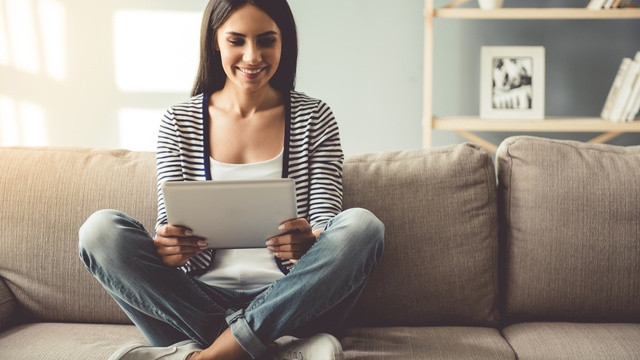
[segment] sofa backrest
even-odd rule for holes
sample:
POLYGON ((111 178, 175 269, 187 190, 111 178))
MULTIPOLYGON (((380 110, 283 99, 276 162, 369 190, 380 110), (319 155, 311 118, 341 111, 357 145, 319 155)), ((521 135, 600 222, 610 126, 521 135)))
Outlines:
POLYGON ((598 321, 625 322, 640 321, 640 146, 629 147, 554 140, 520 136, 507 139, 500 146, 497 154, 502 247, 504 259, 503 303, 505 316, 514 321, 535 320, 598 321))
POLYGON ((72 148, 0 148, 0 245, 0 274, 17 300, 20 316, 41 321, 128 323, 128 319, 95 279, 85 270, 78 257, 78 229, 94 211, 105 208, 119 209, 139 219, 145 226, 153 228, 156 216, 155 154, 115 150, 96 150, 72 148))
POLYGON ((354 323, 366 325, 493 325, 498 319, 496 307, 498 289, 496 180, 492 158, 487 151, 477 145, 463 144, 433 149, 360 155, 349 157, 344 165, 344 208, 361 207, 371 210, 385 225, 385 249, 381 262, 369 281, 354 311, 354 323))
MULTIPOLYGON (((495 175, 491 156, 478 146, 466 144, 435 149, 351 156, 346 159, 344 169, 344 208, 363 207, 373 211, 386 225, 386 244, 383 259, 370 281, 355 309, 355 319, 378 325, 465 324, 488 325, 497 322, 497 232, 495 175)), ((139 220, 148 229, 153 229, 156 217, 155 157, 153 153, 72 148, 0 148, 0 245, 0 275, 16 298, 21 315, 41 321, 128 323, 128 319, 97 281, 91 277, 79 260, 77 247, 79 226, 96 210, 110 208, 121 210, 139 220)))

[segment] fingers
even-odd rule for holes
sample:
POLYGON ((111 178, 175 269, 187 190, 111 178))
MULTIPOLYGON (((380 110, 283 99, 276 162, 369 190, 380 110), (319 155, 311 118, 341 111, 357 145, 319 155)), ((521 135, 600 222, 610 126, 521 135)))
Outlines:
MULTIPOLYGON (((202 241, 196 241, 196 240, 188 242, 183 241, 179 242, 168 242, 160 240, 155 240, 154 244, 156 247, 158 255, 165 256, 180 254, 196 254, 203 250, 207 248, 206 242, 202 241)), ((160 238, 166 240, 172 238, 160 238)))
POLYGON ((286 234, 270 238, 266 243, 267 249, 273 252, 274 256, 287 259, 298 259, 308 251, 312 247, 316 240, 315 235, 309 231, 305 233, 296 233, 286 234))
POLYGON ((199 253, 203 250, 207 248, 207 243, 204 239, 194 236, 190 229, 178 226, 166 225, 159 228, 156 232, 156 237, 154 240, 154 245, 158 254, 162 259, 164 264, 175 267, 183 266, 193 256, 199 253))
POLYGON ((284 233, 290 233, 295 231, 304 233, 311 232, 311 227, 307 220, 303 218, 300 218, 288 221, 283 223, 279 226, 279 230, 280 230, 284 233))
POLYGON ((156 232, 157 235, 164 237, 188 237, 193 235, 193 232, 189 229, 185 227, 172 225, 164 225, 159 228, 156 232))

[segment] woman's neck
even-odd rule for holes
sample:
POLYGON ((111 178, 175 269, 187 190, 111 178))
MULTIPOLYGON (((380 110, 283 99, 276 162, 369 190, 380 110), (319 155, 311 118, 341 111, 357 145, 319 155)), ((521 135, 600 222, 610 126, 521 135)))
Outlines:
POLYGON ((283 98, 280 92, 271 87, 267 87, 255 92, 251 92, 241 91, 233 86, 227 85, 212 95, 214 102, 217 107, 221 107, 228 111, 235 113, 242 118, 248 118, 258 112, 274 108, 283 104, 283 98))

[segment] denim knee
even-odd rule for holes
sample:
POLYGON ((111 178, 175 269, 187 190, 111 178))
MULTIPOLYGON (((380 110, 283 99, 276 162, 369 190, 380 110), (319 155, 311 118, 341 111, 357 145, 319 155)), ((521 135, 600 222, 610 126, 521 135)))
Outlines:
POLYGON ((351 258, 356 254, 361 254, 366 258, 372 258, 377 262, 382 255, 384 247, 384 233, 385 229, 384 225, 371 211, 361 208, 351 208, 340 213, 337 217, 333 219, 334 224, 345 229, 340 237, 332 239, 340 244, 334 244, 336 249, 344 255, 351 258))
POLYGON ((116 210, 107 209, 100 210, 92 214, 79 229, 79 241, 78 248, 80 257, 87 266, 89 266, 89 257, 96 260, 109 259, 110 262, 115 261, 128 253, 127 248, 134 245, 127 233, 130 229, 140 230, 146 232, 139 223, 125 214, 116 210))

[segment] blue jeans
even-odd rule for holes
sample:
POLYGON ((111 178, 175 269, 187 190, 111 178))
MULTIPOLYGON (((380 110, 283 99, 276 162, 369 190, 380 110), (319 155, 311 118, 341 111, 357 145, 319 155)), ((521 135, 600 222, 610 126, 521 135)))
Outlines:
POLYGON ((79 254, 89 272, 93 274, 120 306, 153 346, 165 346, 190 339, 207 348, 228 326, 242 348, 255 360, 267 352, 266 345, 285 335, 305 337, 322 331, 337 334, 382 255, 384 239, 384 226, 370 211, 354 208, 344 211, 328 222, 318 240, 286 276, 263 288, 241 292, 208 285, 196 280, 179 269, 163 264, 149 234, 138 221, 116 210, 102 210, 93 214, 80 229, 79 254))

